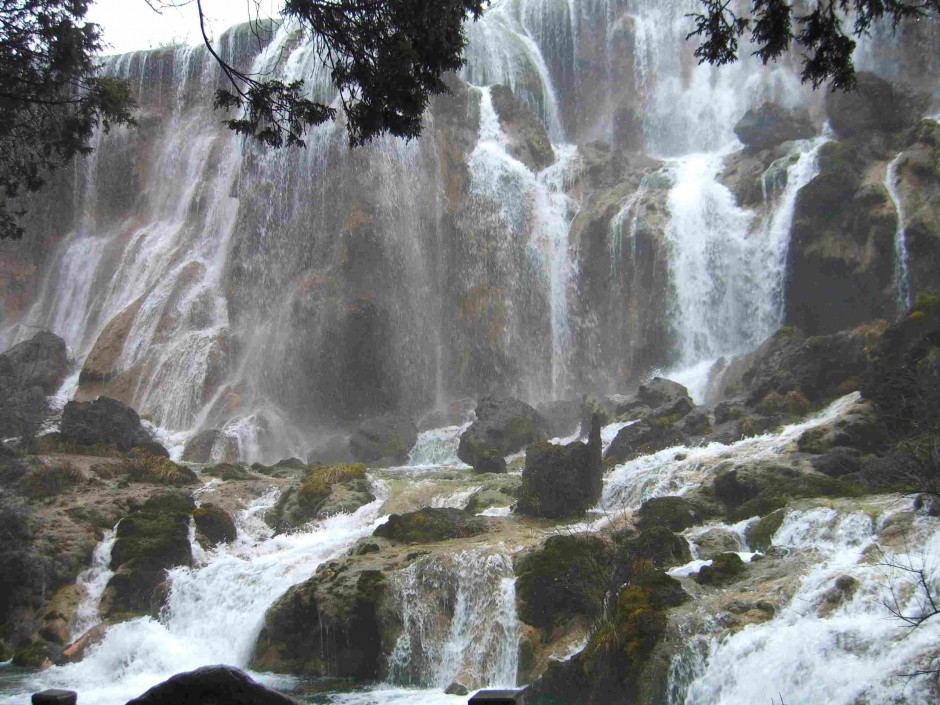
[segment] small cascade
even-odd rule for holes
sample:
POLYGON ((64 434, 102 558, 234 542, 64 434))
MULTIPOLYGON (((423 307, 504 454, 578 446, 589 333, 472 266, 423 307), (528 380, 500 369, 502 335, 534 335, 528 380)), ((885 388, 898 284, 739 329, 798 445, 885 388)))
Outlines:
POLYGON ((909 254, 907 246, 905 219, 902 199, 898 189, 899 176, 897 170, 903 155, 903 151, 889 163, 885 178, 885 186, 894 205, 898 223, 895 235, 894 246, 895 259, 896 297, 898 313, 903 314, 909 310, 912 304, 912 297, 909 266, 909 254))
MULTIPOLYGON (((267 608, 291 586, 309 578, 321 563, 345 552, 357 539, 370 534, 379 523, 378 511, 385 500, 381 485, 376 487, 376 493, 383 496, 350 515, 340 514, 311 527, 309 531, 274 537, 259 516, 277 502, 278 492, 269 492, 257 500, 237 518, 238 538, 232 544, 220 546, 204 555, 205 563, 193 569, 179 568, 170 571, 171 591, 159 621, 146 617, 109 626, 105 638, 79 663, 51 669, 26 680, 27 693, 0 697, 0 704, 19 705, 30 692, 52 687, 80 690, 83 700, 101 705, 119 705, 172 675, 205 665, 225 663, 246 669, 267 608)), ((97 585, 104 580, 105 571, 92 568, 87 579, 97 585)), ((104 541, 96 552, 96 563, 104 558, 109 546, 104 541)))
POLYGON ((461 435, 466 431, 470 423, 459 426, 451 426, 427 430, 419 434, 417 442, 409 455, 408 466, 419 467, 426 466, 430 467, 451 466, 468 467, 457 456, 457 450, 461 435))
POLYGON ((516 681, 520 627, 516 613, 515 582, 511 557, 492 548, 469 551, 462 551, 446 558, 432 557, 417 560, 397 576, 403 631, 389 660, 390 681, 398 684, 445 688, 456 680, 471 688, 490 686, 514 687, 516 681))
POLYGON ((111 554, 116 537, 116 526, 113 529, 106 531, 93 553, 91 566, 79 574, 76 583, 84 589, 85 595, 76 612, 75 622, 69 638, 73 642, 100 623, 99 604, 108 582, 114 573, 110 568, 111 554))
POLYGON ((786 426, 774 435, 770 433, 743 439, 730 445, 715 443, 697 447, 676 447, 641 457, 615 467, 605 478, 604 491, 600 506, 603 510, 613 512, 637 510, 645 500, 658 496, 681 495, 693 488, 705 484, 711 479, 716 467, 727 462, 744 462, 775 457, 785 447, 795 442, 807 430, 830 423, 847 412, 861 398, 856 391, 833 402, 825 409, 807 420, 786 426))
POLYGON ((808 568, 790 602, 772 620, 747 627, 723 639, 710 642, 704 655, 681 656, 686 666, 673 669, 672 689, 678 693, 673 702, 689 705, 747 705, 767 699, 768 693, 782 695, 787 703, 932 702, 936 692, 929 676, 909 677, 912 669, 933 667, 940 630, 940 621, 933 617, 914 629, 890 615, 886 605, 897 605, 904 614, 919 615, 925 598, 917 571, 923 570, 930 589, 935 591, 940 583, 934 565, 928 558, 940 551, 940 528, 935 520, 913 515, 907 505, 892 497, 839 511, 827 508, 788 512, 772 543, 796 556, 807 554, 808 568), (847 591, 835 588, 836 581, 853 587, 847 591), (899 534, 897 526, 910 526, 899 534))

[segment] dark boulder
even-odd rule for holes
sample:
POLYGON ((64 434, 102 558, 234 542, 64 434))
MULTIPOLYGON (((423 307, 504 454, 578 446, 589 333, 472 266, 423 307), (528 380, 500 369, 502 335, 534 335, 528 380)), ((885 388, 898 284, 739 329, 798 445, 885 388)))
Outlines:
POLYGON ((772 148, 787 141, 810 138, 816 134, 816 130, 805 110, 789 111, 774 103, 765 102, 758 108, 749 110, 734 127, 735 134, 748 150, 759 151, 772 148))
POLYGON ((655 409, 689 397, 688 389, 682 385, 669 379, 657 377, 639 387, 636 397, 637 401, 646 406, 655 409))
POLYGON ((929 103, 929 95, 913 92, 898 84, 894 84, 869 72, 859 72, 856 77, 857 83, 854 91, 828 91, 826 95, 826 108, 831 127, 842 138, 852 137, 867 131, 879 131, 893 133, 912 126, 923 116, 929 103))
POLYGON ((604 458, 608 464, 619 464, 640 456, 657 452, 664 449, 684 445, 686 440, 684 435, 669 424, 660 425, 654 420, 642 420, 621 429, 605 453, 604 458))
POLYGON ((460 438, 457 454, 459 458, 479 472, 497 471, 506 465, 499 462, 507 455, 520 451, 533 442, 546 440, 548 433, 547 425, 542 417, 528 404, 510 397, 489 396, 482 399, 476 408, 476 419, 460 438))
POLYGON ((732 582, 745 571, 745 564, 737 553, 724 553, 715 557, 710 565, 703 566, 694 576, 696 582, 706 585, 717 585, 732 582))
POLYGON ((52 395, 59 389, 68 371, 69 364, 66 343, 59 337, 43 330, 27 341, 14 346, 1 355, 10 363, 13 384, 20 389, 38 387, 47 395, 52 395))
POLYGON ((431 543, 445 540, 471 537, 485 532, 487 528, 486 522, 461 510, 450 508, 424 508, 414 512, 403 514, 392 514, 386 522, 375 529, 373 536, 403 543, 431 543))
POLYGON ((383 460, 391 462, 405 462, 418 437, 418 428, 409 420, 393 414, 386 414, 368 420, 360 424, 351 437, 349 443, 350 452, 357 461, 368 463, 383 460))
POLYGON ((65 343, 59 337, 47 332, 40 332, 29 340, 16 345, 0 356, 0 436, 32 436, 38 431, 49 414, 48 396, 54 394, 61 384, 68 370, 68 358, 65 343))
POLYGON ((149 614, 159 611, 160 605, 155 603, 161 585, 166 579, 166 571, 177 566, 192 566, 192 552, 189 537, 189 521, 195 505, 189 493, 166 492, 150 499, 137 511, 118 523, 110 567, 116 573, 109 581, 102 597, 101 606, 102 615, 114 617, 149 614))
POLYGON ((235 439, 216 429, 209 429, 200 432, 188 440, 185 445, 181 461, 205 464, 212 463, 238 463, 238 445, 235 439))
POLYGON ((257 683, 243 672, 233 667, 220 665, 203 667, 191 672, 176 675, 147 691, 142 695, 128 702, 127 705, 207 705, 214 703, 229 705, 297 705, 297 701, 257 683))
POLYGON ((599 417, 595 415, 588 443, 577 441, 565 446, 556 445, 546 442, 533 443, 527 448, 525 467, 522 474, 522 484, 517 511, 526 515, 553 518, 580 516, 600 500, 603 489, 603 474, 602 449, 599 417))
POLYGON ((153 454, 167 455, 166 450, 154 442, 150 435, 144 428, 136 411, 115 400, 105 397, 101 397, 94 401, 87 402, 72 401, 67 404, 63 412, 60 430, 63 440, 86 446, 114 446, 124 452, 136 447, 146 448, 153 454))
POLYGON ((665 526, 654 526, 641 531, 637 536, 629 536, 621 535, 617 536, 617 565, 630 566, 636 559, 643 559, 651 561, 656 567, 666 567, 688 563, 692 558, 689 543, 684 537, 675 534, 665 526))
POLYGON ((862 471, 862 465, 857 452, 847 448, 834 448, 830 453, 819 456, 810 461, 814 470, 830 477, 841 477, 858 473, 862 471))
POLYGON ((231 516, 219 506, 211 503, 205 503, 193 511, 193 519, 196 527, 197 533, 204 543, 210 547, 224 543, 229 543, 235 540, 237 536, 236 526, 231 516))
POLYGON ((645 501, 637 513, 637 529, 643 530, 657 526, 664 527, 674 532, 680 532, 687 528, 701 524, 707 517, 707 512, 700 506, 682 497, 674 496, 652 498, 645 501))

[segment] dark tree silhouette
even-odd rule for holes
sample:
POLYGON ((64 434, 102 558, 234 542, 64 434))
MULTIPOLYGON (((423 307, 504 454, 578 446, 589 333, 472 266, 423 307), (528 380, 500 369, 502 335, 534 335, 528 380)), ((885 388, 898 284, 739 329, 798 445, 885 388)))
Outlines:
POLYGON ((83 21, 89 5, 86 0, 4 0, 0 5, 0 239, 21 237, 22 230, 18 222, 23 207, 13 205, 6 200, 40 189, 47 174, 69 162, 74 156, 89 153, 89 139, 99 123, 107 131, 112 125, 130 122, 130 93, 123 83, 98 75, 97 55, 102 47, 98 26, 83 21))
POLYGON ((756 48, 753 52, 764 64, 775 61, 793 47, 802 52, 802 80, 817 88, 830 80, 834 89, 846 90, 854 87, 856 78, 852 57, 858 38, 868 34, 875 22, 890 21, 895 29, 902 21, 920 18, 930 21, 940 21, 940 0, 817 0, 805 4, 807 10, 801 10, 786 0, 754 0, 750 14, 737 14, 733 9, 740 4, 732 0, 701 0, 702 11, 691 15, 696 27, 688 36, 701 38, 702 42, 694 53, 701 63, 720 65, 735 62, 739 56, 741 40, 748 35, 756 48))

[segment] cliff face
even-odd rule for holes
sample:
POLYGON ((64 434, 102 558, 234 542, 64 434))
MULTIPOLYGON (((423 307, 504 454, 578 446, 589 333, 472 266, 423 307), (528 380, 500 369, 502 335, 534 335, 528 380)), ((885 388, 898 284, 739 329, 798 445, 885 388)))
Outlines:
MULTIPOLYGON (((747 111, 766 104, 810 110, 804 122, 816 133, 836 111, 801 86, 788 63, 764 70, 749 62, 720 71, 697 66, 685 41, 684 2, 504 2, 471 27, 467 69, 449 79, 454 95, 434 100, 420 141, 383 140, 350 152, 341 124, 311 130, 304 150, 269 152, 232 137, 209 106, 220 76, 201 48, 171 49, 114 57, 106 69, 137 88, 139 127, 97 137, 96 152, 35 198, 25 240, 0 254, 0 287, 6 344, 23 339, 38 325, 62 335, 84 365, 77 396, 110 395, 135 407, 158 426, 185 433, 221 428, 249 459, 306 454, 310 429, 339 426, 390 410, 415 416, 450 399, 498 391, 535 401, 626 389, 656 368, 687 367, 753 348, 785 320, 814 332, 828 332, 874 316, 893 316, 898 289, 898 213, 906 235, 910 295, 935 288, 938 213, 934 123, 914 124, 927 108, 917 100, 903 124, 875 125, 829 142, 799 141, 735 153, 734 127, 747 111), (891 163, 894 190, 884 184, 891 163)), ((236 28, 220 42, 228 59, 261 71, 281 49, 293 58, 277 65, 329 100, 328 76, 285 29, 262 54, 250 33, 236 28)), ((904 78, 924 92, 932 70, 911 59, 904 78)), ((894 61, 876 40, 865 60, 878 70, 894 61)), ((924 29, 918 45, 936 41, 924 29)))

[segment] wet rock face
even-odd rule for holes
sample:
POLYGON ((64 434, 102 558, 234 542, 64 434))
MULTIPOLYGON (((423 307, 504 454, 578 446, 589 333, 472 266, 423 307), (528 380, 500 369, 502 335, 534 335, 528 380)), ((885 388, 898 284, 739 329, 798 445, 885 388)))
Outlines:
POLYGON ((660 425, 650 421, 643 420, 621 429, 603 457, 608 464, 618 464, 637 457, 684 444, 686 438, 681 432, 669 425, 660 425))
POLYGON ((166 570, 179 566, 189 566, 193 563, 189 536, 189 521, 196 504, 188 494, 168 491, 149 500, 136 512, 119 523, 112 552, 111 567, 115 574, 108 583, 102 598, 101 611, 103 615, 114 617, 148 614, 159 611, 161 605, 154 603, 160 585, 166 580, 166 570))
POLYGON ((787 141, 810 138, 816 134, 816 130, 805 110, 791 112, 773 103, 766 102, 758 108, 749 110, 735 126, 733 131, 749 151, 758 151, 772 148, 787 141))
POLYGON ((534 172, 541 171, 555 162, 555 155, 547 132, 543 124, 529 107, 517 99, 508 86, 499 85, 491 88, 493 106, 498 116, 501 126, 507 137, 509 144, 508 152, 534 172))
POLYGON ((703 523, 707 515, 702 507, 682 497, 662 497, 650 499, 643 503, 638 512, 637 527, 640 531, 657 526, 662 526, 674 532, 680 532, 687 528, 703 523))
POLYGON ((60 430, 63 440, 89 446, 116 446, 119 450, 128 451, 136 447, 143 447, 152 452, 158 452, 162 449, 161 455, 167 455, 166 450, 154 442, 150 435, 144 428, 137 413, 131 408, 115 400, 106 397, 102 397, 92 402, 69 402, 64 409, 60 430))
POLYGON ((55 393, 63 381, 68 370, 68 359, 66 346, 62 338, 47 332, 40 332, 30 339, 11 348, 0 356, 0 434, 7 436, 33 435, 38 431, 49 412, 47 397, 55 393))
POLYGON ((832 129, 841 137, 851 137, 867 131, 897 131, 912 126, 922 117, 929 103, 929 96, 911 91, 898 84, 893 84, 869 72, 858 72, 856 91, 827 91, 826 109, 832 129))
POLYGON ((595 414, 588 444, 577 441, 565 446, 556 445, 546 442, 533 443, 527 447, 525 466, 517 511, 526 515, 553 518, 580 516, 600 500, 603 489, 603 465, 601 455, 600 420, 595 414))
POLYGON ((297 701, 257 683, 241 670, 227 666, 207 666, 188 673, 179 674, 152 688, 142 695, 130 701, 127 705, 198 705, 209 702, 261 705, 297 705, 297 701))
POLYGON ((545 440, 547 436, 547 425, 534 408, 523 402, 509 397, 489 396, 482 399, 476 409, 476 420, 460 438, 457 454, 460 459, 473 467, 478 472, 497 472, 505 470, 504 456, 520 451, 531 443, 545 440))
POLYGON ((404 462, 417 441, 418 429, 411 421, 392 414, 387 414, 364 422, 356 429, 349 441, 349 447, 352 454, 359 461, 369 463, 385 459, 390 462, 404 462))

